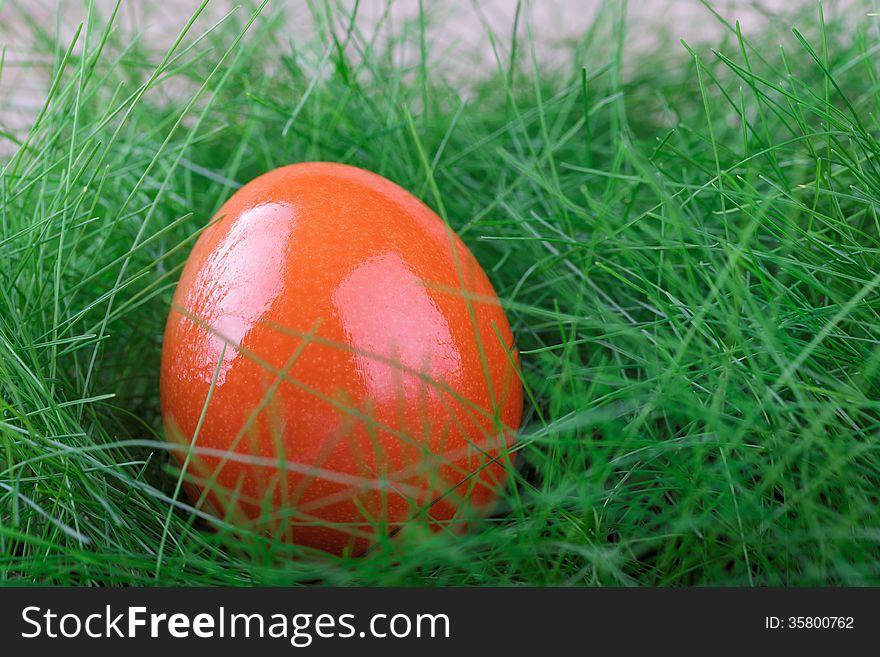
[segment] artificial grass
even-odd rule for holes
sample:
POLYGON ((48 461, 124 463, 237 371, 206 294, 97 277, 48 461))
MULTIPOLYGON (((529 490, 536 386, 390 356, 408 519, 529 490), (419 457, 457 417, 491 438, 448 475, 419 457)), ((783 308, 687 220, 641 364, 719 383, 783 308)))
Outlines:
POLYGON ((880 583, 880 294, 877 25, 858 13, 827 24, 815 7, 789 20, 800 29, 743 35, 731 24, 716 47, 670 43, 654 53, 632 49, 620 6, 607 8, 561 66, 540 60, 541 43, 485 33, 499 64, 463 80, 430 55, 432 32, 425 17, 382 39, 362 31, 356 16, 328 3, 313 6, 318 34, 303 42, 285 30, 280 6, 268 5, 245 32, 252 10, 238 11, 214 27, 188 30, 172 53, 162 54, 140 39, 127 43, 92 10, 73 50, 33 24, 50 65, 31 64, 32 74, 52 76, 51 93, 34 126, 16 148, 0 169, 0 581, 6 584, 150 585, 248 584, 464 585, 855 585, 880 583), (497 512, 466 535, 406 533, 362 557, 319 558, 275 540, 236 533, 179 499, 158 412, 158 378, 162 331, 177 277, 198 231, 238 185, 276 166, 304 160, 337 160, 373 170, 411 190, 444 216, 479 258, 505 305, 521 352, 527 402, 517 445, 517 474, 497 512))

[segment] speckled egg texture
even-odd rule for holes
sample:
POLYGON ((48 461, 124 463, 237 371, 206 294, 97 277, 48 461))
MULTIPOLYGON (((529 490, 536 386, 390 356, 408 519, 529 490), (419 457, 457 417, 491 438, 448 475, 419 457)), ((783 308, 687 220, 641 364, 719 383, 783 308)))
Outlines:
POLYGON ((164 335, 161 372, 161 403, 167 438, 181 445, 173 451, 180 463, 189 451, 189 493, 195 501, 236 525, 282 536, 286 541, 338 554, 363 552, 381 536, 391 536, 408 524, 458 528, 490 508, 505 484, 510 446, 522 415, 522 391, 511 329, 490 282, 470 251, 437 215, 411 194, 383 177, 354 167, 330 163, 301 163, 273 170, 236 191, 198 240, 181 275, 164 335), (213 378, 217 380, 206 407, 213 378))

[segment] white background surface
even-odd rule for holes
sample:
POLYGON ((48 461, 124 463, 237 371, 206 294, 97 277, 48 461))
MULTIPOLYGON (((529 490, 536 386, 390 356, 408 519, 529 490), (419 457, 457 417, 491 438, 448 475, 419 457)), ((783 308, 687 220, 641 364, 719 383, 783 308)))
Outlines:
MULTIPOLYGON (((27 37, 30 31, 21 27, 28 17, 39 22, 51 34, 58 28, 66 44, 85 15, 86 2, 63 0, 0 0, 0 47, 6 47, 6 63, 0 79, 0 126, 18 132, 26 129, 36 115, 48 89, 48 77, 34 73, 29 63, 39 58, 27 37)), ((494 56, 484 29, 488 23, 504 48, 509 41, 516 8, 515 0, 490 0, 486 1, 446 0, 426 3, 431 18, 429 36, 435 58, 442 58, 445 64, 471 71, 475 65, 494 66, 494 56)), ((719 39, 725 30, 698 0, 630 0, 627 6, 628 33, 625 49, 649 50, 669 41, 708 42, 719 39)), ((533 38, 539 45, 539 57, 552 58, 565 43, 579 37, 601 11, 606 25, 613 19, 619 3, 599 0, 534 0, 527 6, 533 38)), ((138 32, 160 52, 168 46, 199 2, 195 0, 123 0, 117 28, 127 37, 138 32)), ((746 34, 769 24, 780 31, 780 40, 790 37, 790 23, 774 15, 805 7, 817 11, 818 3, 807 0, 714 0, 713 5, 726 19, 739 19, 746 34)), ((290 32, 283 37, 301 43, 315 33, 315 25, 305 2, 274 0, 267 9, 282 3, 289 14, 290 32)), ((880 0, 825 0, 824 7, 826 16, 845 11, 856 20, 880 21, 880 17, 867 17, 868 12, 877 11, 880 0)), ((385 10, 385 0, 361 0, 358 23, 368 35, 385 10)), ((419 0, 395 0, 390 11, 391 29, 418 17, 419 0)), ((229 0, 214 0, 196 24, 196 30, 202 31, 239 3, 229 0)), ((114 0, 94 0, 103 15, 109 15, 114 0)), ((520 21, 520 37, 526 36, 525 21, 520 21)), ((0 145, 0 154, 7 150, 8 142, 0 145)), ((353 0, 343 0, 344 6, 353 6, 353 0)))

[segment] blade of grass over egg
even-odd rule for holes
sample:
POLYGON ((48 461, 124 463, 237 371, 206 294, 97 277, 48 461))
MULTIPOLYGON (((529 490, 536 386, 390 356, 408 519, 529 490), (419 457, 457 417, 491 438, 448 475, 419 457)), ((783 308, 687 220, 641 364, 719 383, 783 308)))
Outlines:
MULTIPOLYGON (((172 500, 178 498, 194 449, 212 397, 216 388, 217 380, 223 364, 227 345, 224 343, 214 371, 205 401, 194 432, 189 444, 180 469, 172 496, 172 500)), ((173 507, 169 506, 162 532, 156 559, 155 577, 158 581, 160 576, 164 549, 168 535, 168 529, 173 511, 173 507)))

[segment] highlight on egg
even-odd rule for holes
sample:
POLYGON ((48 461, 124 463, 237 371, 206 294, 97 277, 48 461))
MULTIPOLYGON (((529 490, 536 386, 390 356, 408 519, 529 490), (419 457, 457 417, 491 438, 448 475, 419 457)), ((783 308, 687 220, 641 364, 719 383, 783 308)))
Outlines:
POLYGON ((245 185, 226 202, 198 240, 182 272, 165 329, 161 370, 161 406, 167 438, 177 444, 173 453, 185 465, 190 497, 234 525, 276 535, 291 543, 336 554, 357 554, 410 524, 455 531, 490 510, 505 486, 512 459, 510 451, 521 418, 523 398, 516 350, 509 323, 488 277, 462 241, 436 214, 409 192, 383 177, 355 167, 332 163, 300 163, 273 170, 245 185))

